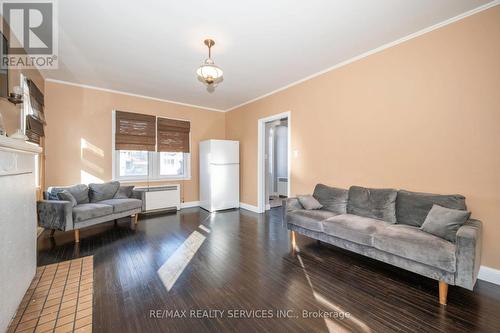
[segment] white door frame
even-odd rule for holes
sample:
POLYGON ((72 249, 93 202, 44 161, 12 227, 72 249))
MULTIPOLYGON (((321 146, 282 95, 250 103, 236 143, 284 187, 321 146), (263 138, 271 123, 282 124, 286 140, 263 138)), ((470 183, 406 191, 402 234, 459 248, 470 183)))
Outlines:
POLYGON ((258 200, 258 212, 261 213, 265 212, 266 208, 265 201, 265 160, 264 156, 265 152, 265 123, 272 121, 278 120, 286 117, 288 121, 288 139, 287 137, 288 151, 287 155, 288 163, 288 169, 287 174, 288 180, 287 187, 288 196, 292 195, 290 191, 291 185, 291 140, 291 111, 276 114, 268 117, 262 118, 258 120, 258 153, 257 164, 258 178, 257 182, 258 200))

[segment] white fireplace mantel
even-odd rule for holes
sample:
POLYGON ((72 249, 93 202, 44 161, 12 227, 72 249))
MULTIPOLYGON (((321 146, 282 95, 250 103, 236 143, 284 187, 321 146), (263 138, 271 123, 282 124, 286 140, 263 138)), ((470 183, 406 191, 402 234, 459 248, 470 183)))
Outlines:
POLYGON ((0 149, 3 150, 14 150, 19 152, 32 153, 41 153, 42 149, 42 148, 36 145, 26 142, 22 140, 12 138, 0 135, 0 149))
POLYGON ((0 284, 0 332, 6 331, 8 325, 31 282, 36 270, 36 237, 37 233, 36 204, 36 190, 34 170, 35 166, 35 156, 43 150, 39 147, 16 139, 0 136, 0 227, 2 231, 0 235, 0 284))

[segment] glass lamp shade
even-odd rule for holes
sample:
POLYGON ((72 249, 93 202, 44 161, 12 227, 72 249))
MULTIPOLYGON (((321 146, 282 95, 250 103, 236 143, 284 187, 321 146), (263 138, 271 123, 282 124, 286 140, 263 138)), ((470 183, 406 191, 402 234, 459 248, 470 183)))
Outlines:
POLYGON ((212 60, 213 59, 207 59, 202 66, 199 67, 196 72, 199 78, 207 85, 211 85, 221 80, 223 75, 223 71, 217 66, 216 66, 212 60))

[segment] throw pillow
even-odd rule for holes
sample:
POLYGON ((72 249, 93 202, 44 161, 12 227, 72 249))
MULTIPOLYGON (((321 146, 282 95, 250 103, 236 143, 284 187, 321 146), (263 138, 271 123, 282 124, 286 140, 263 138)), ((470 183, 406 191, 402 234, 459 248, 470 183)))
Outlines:
POLYGON ((424 231, 447 240, 455 243, 457 230, 469 219, 471 213, 467 211, 447 208, 434 204, 428 214, 421 228, 424 231))
POLYGON ((297 197, 302 206, 307 210, 311 210, 320 209, 323 207, 312 195, 299 195, 297 197))
POLYGON ((97 183, 89 184, 90 200, 93 203, 105 200, 113 199, 119 188, 121 184, 117 181, 113 181, 105 183, 97 183))
POLYGON ((132 193, 134 186, 120 186, 114 197, 116 199, 125 199, 130 198, 132 197, 132 193))
POLYGON ((68 201, 72 203, 72 207, 75 207, 77 204, 77 202, 73 195, 68 191, 67 190, 63 190, 63 191, 57 193, 57 195, 58 199, 64 201, 68 201))

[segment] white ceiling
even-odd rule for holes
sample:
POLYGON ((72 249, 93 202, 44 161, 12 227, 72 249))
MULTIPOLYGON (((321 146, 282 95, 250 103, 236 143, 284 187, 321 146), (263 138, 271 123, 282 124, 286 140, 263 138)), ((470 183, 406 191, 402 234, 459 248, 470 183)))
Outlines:
POLYGON ((230 108, 263 95, 373 49, 488 3, 490 0, 349 0, 266 0, 239 1, 231 0, 138 1, 126 0, 58 0, 59 32, 59 69, 43 72, 47 78, 77 83, 223 110, 230 108), (212 94, 196 79, 195 71, 208 54, 203 42, 207 36, 216 40, 212 58, 224 71, 224 80, 212 94))

